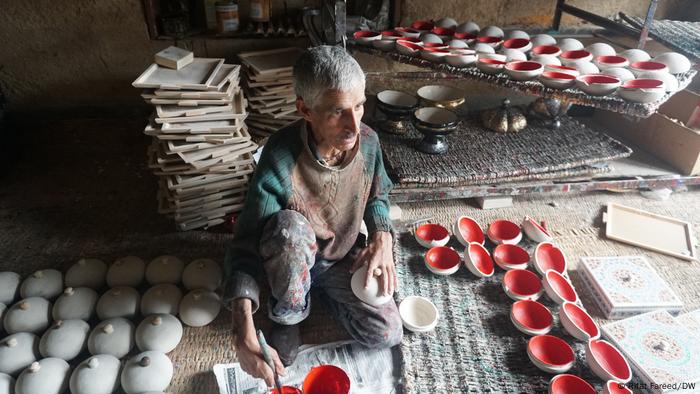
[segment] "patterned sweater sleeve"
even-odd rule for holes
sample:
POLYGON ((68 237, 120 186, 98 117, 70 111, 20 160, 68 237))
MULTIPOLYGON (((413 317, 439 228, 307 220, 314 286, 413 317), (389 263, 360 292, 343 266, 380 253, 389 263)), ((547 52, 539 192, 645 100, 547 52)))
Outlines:
POLYGON ((369 129, 369 135, 366 156, 369 160, 370 164, 368 170, 372 171, 371 175, 371 186, 367 204, 364 213, 364 220, 370 235, 375 232, 382 231, 393 232, 391 221, 389 217, 389 201, 388 194, 393 189, 393 184, 387 174, 384 166, 382 153, 378 138, 376 134, 373 130, 369 129))
POLYGON ((271 145, 277 145, 271 139, 264 149, 250 183, 243 209, 237 220, 233 239, 227 246, 224 264, 225 274, 224 306, 231 308, 231 301, 240 298, 249 298, 252 302, 253 313, 259 308, 259 287, 257 279, 262 273, 262 265, 259 249, 260 238, 264 225, 271 216, 282 209, 286 204, 291 193, 289 170, 293 164, 293 160, 289 154, 284 154, 283 149, 276 149, 271 145))

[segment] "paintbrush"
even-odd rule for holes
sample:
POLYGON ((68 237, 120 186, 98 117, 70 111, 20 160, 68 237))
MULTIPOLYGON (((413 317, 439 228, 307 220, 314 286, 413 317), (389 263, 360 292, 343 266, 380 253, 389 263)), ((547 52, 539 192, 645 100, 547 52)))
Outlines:
POLYGON ((282 394, 281 386, 277 372, 269 352, 268 347, 266 340, 262 331, 258 329, 257 334, 258 339, 265 362, 269 365, 273 372, 275 387, 278 394, 282 394))

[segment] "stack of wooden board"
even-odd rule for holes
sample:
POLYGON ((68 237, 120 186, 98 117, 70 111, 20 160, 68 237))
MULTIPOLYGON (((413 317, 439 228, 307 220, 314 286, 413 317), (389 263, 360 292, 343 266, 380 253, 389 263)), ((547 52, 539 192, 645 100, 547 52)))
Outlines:
POLYGON ((250 112, 246 122, 252 134, 262 137, 266 137, 283 127, 299 119, 295 104, 296 97, 293 86, 292 67, 303 50, 295 47, 279 49, 241 53, 239 57, 244 68, 243 86, 249 101, 248 104, 250 112))
POLYGON ((133 82, 133 86, 145 89, 142 95, 147 102, 155 106, 155 111, 143 133, 152 137, 152 143, 148 151, 148 165, 159 178, 159 212, 172 217, 180 230, 214 226, 224 222, 226 216, 241 211, 249 178, 254 168, 253 154, 258 146, 252 141, 245 124, 247 103, 239 84, 240 65, 224 64, 224 59, 194 58, 192 63, 177 70, 153 64, 133 82))

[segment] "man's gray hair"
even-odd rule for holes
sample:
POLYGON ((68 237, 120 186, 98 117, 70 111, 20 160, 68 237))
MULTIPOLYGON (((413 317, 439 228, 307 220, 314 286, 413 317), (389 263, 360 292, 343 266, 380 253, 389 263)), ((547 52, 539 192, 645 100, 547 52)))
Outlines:
POLYGON ((337 46, 318 46, 309 49, 300 56, 293 68, 295 94, 303 99, 306 105, 313 108, 322 94, 328 89, 348 92, 360 86, 364 89, 365 83, 365 75, 357 61, 342 48, 337 46))

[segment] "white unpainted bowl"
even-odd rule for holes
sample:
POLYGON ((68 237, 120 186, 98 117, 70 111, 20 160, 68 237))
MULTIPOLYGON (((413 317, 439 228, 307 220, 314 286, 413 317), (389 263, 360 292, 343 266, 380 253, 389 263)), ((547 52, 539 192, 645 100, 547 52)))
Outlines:
POLYGON ((604 381, 612 380, 621 383, 626 383, 630 381, 632 377, 632 372, 629 363, 618 349, 610 343, 601 339, 589 340, 586 345, 586 349, 585 353, 587 362, 593 373, 604 381), (615 363, 617 368, 621 370, 621 376, 616 376, 614 371, 610 371, 610 363, 615 363), (606 352, 604 354, 594 350, 594 347, 606 352))
POLYGON ((564 276, 553 270, 548 270, 543 277, 542 284, 546 293, 550 299, 558 304, 562 304, 567 301, 575 303, 579 301, 579 297, 570 281, 564 276))
POLYGON ((418 56, 420 53, 420 51, 423 47, 421 43, 407 41, 397 40, 396 45, 396 50, 401 54, 408 56, 418 56))
POLYGON ((479 53, 487 53, 491 54, 495 53, 495 48, 490 45, 480 42, 478 42, 474 44, 472 48, 479 53))
POLYGON ((381 278, 373 276, 367 288, 364 287, 368 268, 366 264, 361 267, 352 275, 351 282, 351 288, 356 297, 366 304, 377 307, 386 303, 393 299, 393 295, 383 295, 380 289, 380 282, 381 278))
POLYGON ((579 72, 576 68, 572 67, 564 66, 549 65, 545 65, 544 67, 544 71, 547 72, 547 71, 554 72, 559 72, 571 75, 575 77, 577 77, 581 74, 579 72))
POLYGON ((530 39, 530 35, 526 32, 522 30, 511 30, 506 33, 506 38, 509 39, 519 38, 526 39, 530 39))
POLYGON ((500 27, 496 26, 489 26, 479 31, 479 36, 483 36, 496 37, 502 38, 505 36, 504 32, 500 27))
POLYGON ((562 38, 556 45, 564 52, 572 50, 579 50, 584 48, 584 46, 579 40, 571 38, 562 38))
POLYGON ((476 53, 452 53, 444 57, 446 63, 454 67, 465 67, 473 65, 477 59, 476 53))
POLYGON ((635 62, 642 61, 648 61, 652 58, 647 52, 640 49, 629 49, 619 53, 619 56, 625 57, 629 62, 630 64, 635 62))
MULTIPOLYGON (((676 92, 679 88, 679 83, 677 78, 673 74, 667 73, 640 73, 638 76, 639 79, 658 79, 663 81, 665 88, 666 92, 676 92)), ((634 79, 634 74, 633 74, 627 70, 632 77, 626 80, 634 79)), ((606 73, 610 72, 606 69, 606 73)), ((623 83, 627 81, 625 80, 623 83)))
POLYGON ((452 39, 454 40, 450 40, 447 44, 448 49, 467 49, 469 48, 469 44, 465 43, 467 42, 463 40, 452 39))
POLYGON ((435 26, 438 27, 449 29, 454 29, 458 24, 456 20, 452 18, 448 17, 443 17, 435 22, 435 26))
POLYGON ((527 60, 527 57, 524 52, 521 51, 517 49, 506 48, 501 50, 501 54, 505 55, 506 56, 506 60, 504 60, 508 62, 515 61, 523 61, 527 60))
POLYGON ((556 39, 550 35, 546 34, 537 34, 533 36, 532 35, 530 39, 532 43, 533 47, 544 45, 556 45, 556 39))
POLYGON ((641 103, 648 103, 657 101, 663 97, 666 93, 664 82, 658 79, 636 79, 625 82, 618 91, 618 95, 624 99, 629 101, 641 103))
POLYGON ((674 52, 667 52, 657 56, 652 60, 665 64, 668 68, 670 73, 673 74, 683 73, 689 71, 691 68, 691 63, 687 57, 681 54, 674 52))
POLYGON ((592 74, 590 75, 582 75, 576 78, 576 86, 581 90, 591 95, 598 96, 605 96, 613 93, 621 86, 621 81, 615 77, 601 74, 592 74))
POLYGON ((612 56, 616 55, 615 49, 611 45, 604 43, 593 43, 586 47, 586 50, 592 54, 594 58, 601 56, 612 56))
POLYGON ((537 62, 543 65, 555 65, 560 66, 561 64, 560 60, 555 56, 553 55, 534 55, 531 59, 531 61, 537 62))
POLYGON ((496 59, 479 59, 476 64, 479 70, 486 74, 499 74, 504 70, 506 63, 505 61, 500 61, 496 59))
POLYGON ((579 62, 571 65, 571 67, 573 67, 577 69, 580 75, 585 75, 598 74, 601 72, 600 71, 596 65, 591 62, 579 62))
POLYGON ((404 327, 409 330, 415 332, 427 332, 433 330, 436 326, 439 319, 439 313, 437 308, 429 299, 418 296, 410 296, 403 299, 399 305, 399 313, 404 327))
POLYGON ((430 43, 443 44, 443 40, 437 35, 432 33, 422 33, 420 37, 421 41, 423 44, 430 43))
POLYGON ((395 39, 379 39, 381 40, 376 40, 372 41, 372 46, 375 48, 380 50, 389 52, 394 51, 395 47, 396 41, 395 39))
POLYGON ((468 33, 477 34, 480 30, 480 29, 479 25, 472 21, 468 21, 458 25, 455 29, 456 32, 461 33, 468 33))
POLYGON ((576 304, 566 301, 561 306, 558 312, 559 320, 565 331, 576 339, 587 342, 592 339, 598 339, 600 336, 600 328, 585 310, 576 304))
POLYGON ((635 79, 635 76, 632 72, 625 68, 617 67, 613 67, 605 69, 604 74, 613 76, 619 79, 623 83, 629 80, 635 79))
MULTIPOLYGON (((521 227, 527 236, 532 240, 539 243, 544 242, 551 242, 552 238, 548 231, 535 221, 535 220, 528 216, 525 216, 521 224, 521 227)), ((569 86, 573 85, 575 78, 569 81, 569 86)), ((551 79, 555 80, 554 78, 551 79)))

